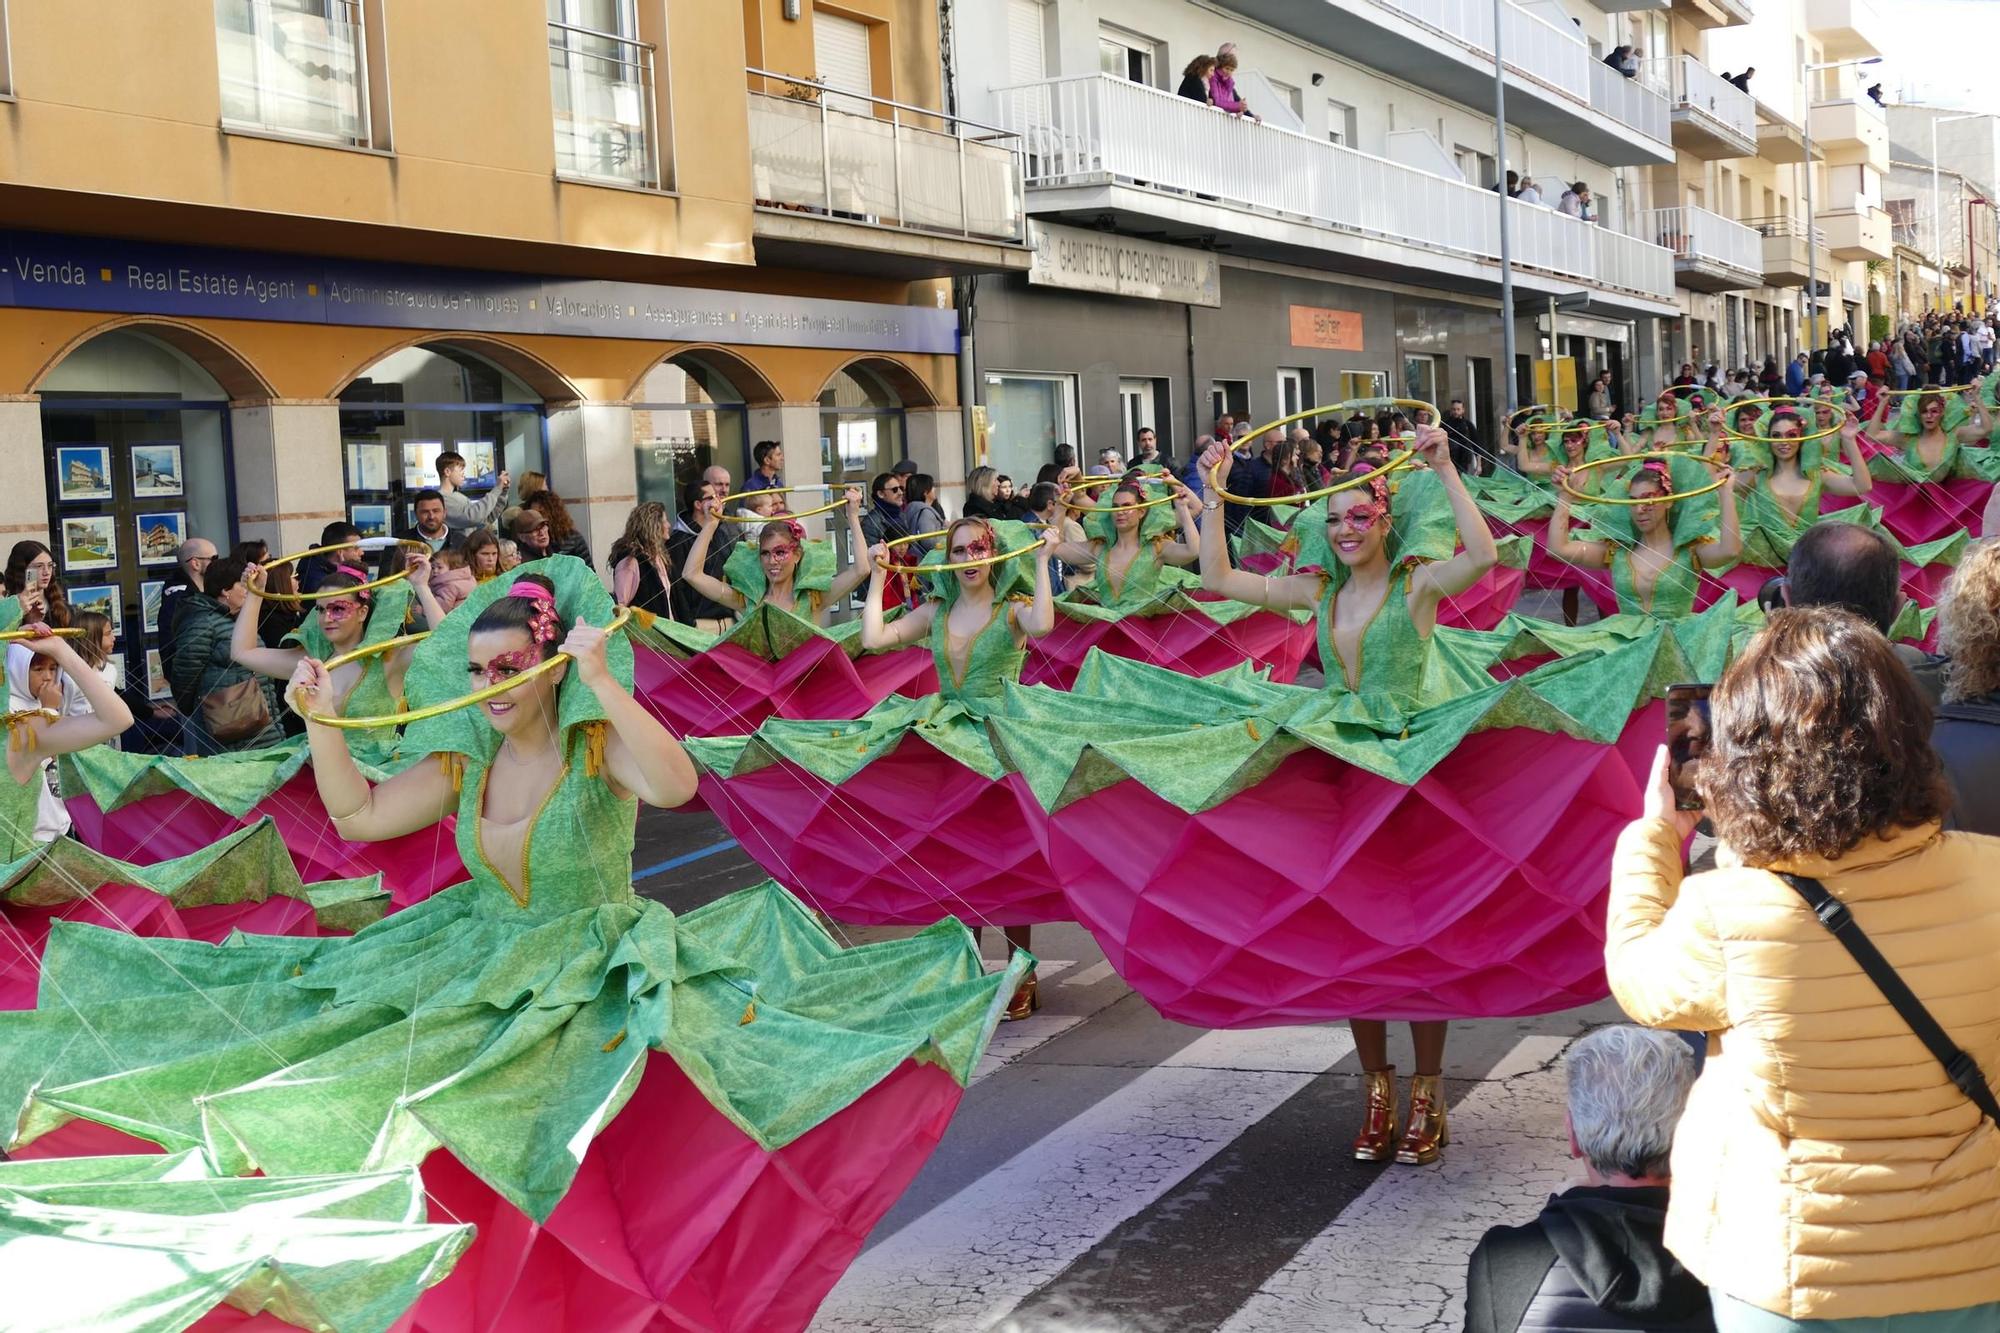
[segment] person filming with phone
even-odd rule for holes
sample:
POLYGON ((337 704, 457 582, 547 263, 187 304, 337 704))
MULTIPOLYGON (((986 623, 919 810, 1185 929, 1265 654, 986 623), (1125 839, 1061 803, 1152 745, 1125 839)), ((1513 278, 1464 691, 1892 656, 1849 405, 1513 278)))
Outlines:
POLYGON ((1647 1026, 1709 1033, 1708 1055, 1675 1138, 1665 1245, 1711 1292, 1720 1333, 1863 1327, 1871 1333, 1941 1333, 2000 1328, 2000 1109, 1985 1078, 2000 1067, 2000 839, 1942 828, 1952 802, 1923 693, 1879 629, 1848 610, 1819 606, 1778 611, 1713 688, 1705 721, 1693 706, 1656 755, 1641 817, 1622 832, 1612 862, 1605 960, 1612 992, 1629 1016, 1647 1026), (1703 805, 1718 837, 1717 870, 1686 876, 1682 852, 1699 816, 1686 805, 1703 805), (1669 750, 1685 760, 1677 799, 1669 750))

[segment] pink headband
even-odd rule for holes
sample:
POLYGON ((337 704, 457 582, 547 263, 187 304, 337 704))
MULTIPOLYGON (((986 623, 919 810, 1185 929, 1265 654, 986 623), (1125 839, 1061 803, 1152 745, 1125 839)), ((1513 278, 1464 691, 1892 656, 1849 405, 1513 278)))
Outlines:
POLYGON ((515 582, 509 589, 508 596, 538 601, 540 604, 531 615, 528 628, 533 642, 539 645, 553 642, 559 637, 560 628, 555 596, 550 590, 537 584, 523 580, 515 582))
MULTIPOLYGON (((340 564, 335 566, 335 572, 353 577, 360 583, 365 583, 369 581, 367 574, 363 570, 347 564, 340 564)), ((353 590, 356 599, 366 603, 371 597, 369 590, 357 588, 353 590)))

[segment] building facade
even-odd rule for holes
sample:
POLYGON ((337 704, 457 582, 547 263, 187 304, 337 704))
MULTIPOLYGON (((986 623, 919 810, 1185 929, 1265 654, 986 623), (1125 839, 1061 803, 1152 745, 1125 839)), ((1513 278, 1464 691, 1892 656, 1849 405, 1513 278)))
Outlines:
POLYGON ((144 669, 155 597, 179 537, 262 538, 282 552, 310 546, 330 519, 399 532, 441 449, 466 453, 473 472, 546 472, 601 556, 639 499, 676 505, 701 467, 714 461, 745 477, 753 440, 785 441, 789 482, 861 480, 907 455, 949 480, 961 476, 965 452, 951 279, 1029 267, 1016 149, 944 114, 936 7, 926 0, 747 0, 155 0, 138 12, 113 0, 5 0, 0 94, 0 532, 51 542, 66 583, 118 608, 128 670, 144 669))

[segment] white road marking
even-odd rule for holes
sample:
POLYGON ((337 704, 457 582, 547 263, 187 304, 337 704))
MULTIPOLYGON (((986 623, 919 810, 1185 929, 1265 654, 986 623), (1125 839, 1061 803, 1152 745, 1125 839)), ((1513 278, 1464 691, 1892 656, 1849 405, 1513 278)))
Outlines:
POLYGON ((1062 985, 1066 987, 1078 987, 1094 985, 1114 975, 1114 970, 1108 961, 1101 961, 1063 980, 1062 985))

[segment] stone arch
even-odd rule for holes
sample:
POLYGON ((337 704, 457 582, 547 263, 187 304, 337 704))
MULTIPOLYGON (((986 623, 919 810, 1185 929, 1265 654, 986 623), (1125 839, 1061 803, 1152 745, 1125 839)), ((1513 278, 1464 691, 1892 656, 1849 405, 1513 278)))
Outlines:
POLYGON ((432 332, 413 336, 372 350, 364 360, 352 366, 330 390, 327 397, 336 398, 357 378, 389 356, 411 347, 448 348, 486 359, 523 381, 550 406, 568 405, 582 401, 585 396, 561 371, 539 356, 506 340, 482 334, 432 332))
POLYGON ((193 323, 154 316, 130 315, 114 317, 80 332, 63 345, 37 370, 30 385, 31 392, 38 388, 52 372, 79 349, 104 334, 116 331, 140 333, 167 345, 184 354, 217 382, 231 401, 268 401, 278 396, 268 379, 237 349, 193 323))
POLYGON ((901 407, 908 409, 934 408, 939 405, 938 397, 920 375, 896 358, 877 354, 856 356, 842 363, 829 373, 822 385, 822 391, 840 372, 858 369, 870 372, 885 383, 898 397, 901 407))
POLYGON ((634 377, 626 392, 627 401, 640 401, 646 376, 663 363, 674 362, 684 357, 702 362, 724 376, 742 397, 744 404, 752 408, 779 405, 784 397, 763 370, 737 352, 715 344, 692 344, 679 347, 649 363, 634 377))

